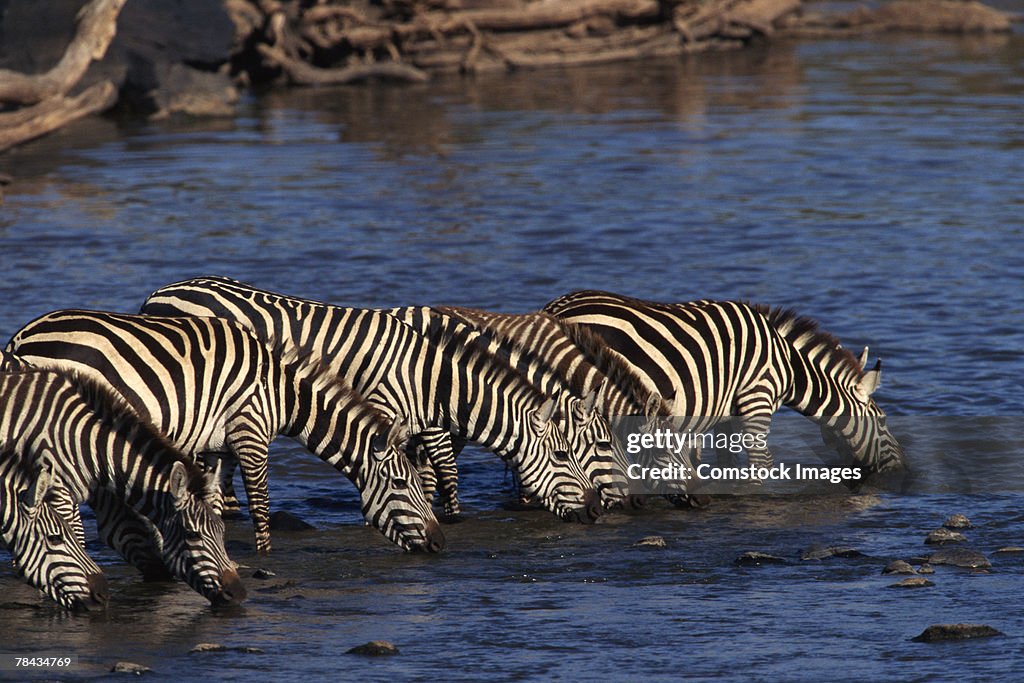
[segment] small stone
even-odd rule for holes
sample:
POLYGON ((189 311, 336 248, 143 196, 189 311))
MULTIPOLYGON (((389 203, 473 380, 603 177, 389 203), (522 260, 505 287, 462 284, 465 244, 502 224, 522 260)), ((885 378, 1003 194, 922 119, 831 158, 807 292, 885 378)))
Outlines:
POLYGON ((973 526, 967 517, 961 514, 955 514, 948 517, 943 524, 943 527, 950 529, 969 529, 973 526))
POLYGON ((801 553, 801 560, 806 561, 821 560, 833 557, 839 557, 844 558, 861 556, 864 554, 852 547, 838 546, 830 546, 826 547, 818 546, 813 546, 801 553))
POLYGON ((891 588, 914 588, 934 586, 934 582, 931 581, 922 577, 910 577, 888 586, 891 588))
POLYGON ((276 573, 270 570, 262 568, 258 568, 253 572, 252 577, 260 580, 264 580, 275 577, 276 573))
POLYGON ((664 538, 660 536, 649 536, 642 538, 633 544, 632 547, 641 547, 657 549, 666 549, 667 544, 664 538))
POLYGON ((379 640, 369 642, 349 649, 345 654, 350 654, 368 656, 382 656, 395 655, 399 654, 398 648, 393 644, 387 641, 379 640))
POLYGON ((917 571, 920 574, 934 574, 935 572, 934 568, 930 564, 926 562, 919 567, 917 571))
POLYGON ((915 572, 912 566, 907 562, 903 560, 895 560, 887 565, 882 571, 883 574, 914 574, 915 572))
POLYGON ((226 646, 214 643, 199 643, 188 652, 192 653, 215 652, 223 652, 229 650, 226 646))
POLYGON ((119 661, 109 670, 113 673, 122 673, 136 675, 140 675, 152 672, 152 669, 143 665, 131 662, 123 661, 119 661))
POLYGON ((742 554, 735 559, 734 563, 741 566, 759 566, 767 564, 783 564, 787 562, 784 558, 766 553, 755 551, 749 551, 742 554))
POLYGON ((271 514, 269 521, 270 529, 276 531, 296 532, 312 530, 316 528, 294 515, 286 511, 278 511, 271 514))
POLYGON ((929 563, 933 565, 942 564, 955 566, 965 568, 987 568, 991 567, 991 562, 982 554, 976 551, 962 548, 950 548, 940 550, 933 554, 929 558, 929 563))
POLYGON ((1005 634, 988 625, 959 623, 961 624, 940 624, 930 626, 912 640, 916 642, 936 642, 1000 636, 1005 634))
POLYGON ((926 544, 935 545, 940 545, 950 543, 962 543, 967 541, 967 538, 961 533, 944 528, 939 528, 929 533, 925 541, 926 544))
POLYGON ((994 551, 995 554, 1019 554, 1024 553, 1024 547, 1018 546, 1004 546, 994 551))

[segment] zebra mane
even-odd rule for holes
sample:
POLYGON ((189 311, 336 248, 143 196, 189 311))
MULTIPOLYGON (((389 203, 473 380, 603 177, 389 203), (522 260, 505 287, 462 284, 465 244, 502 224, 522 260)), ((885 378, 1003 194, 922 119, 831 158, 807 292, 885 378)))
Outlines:
MULTIPOLYGON (((550 364, 547 358, 541 355, 519 335, 512 331, 507 324, 508 319, 528 315, 541 321, 546 331, 553 327, 559 334, 566 334, 557 318, 546 313, 512 314, 499 314, 468 309, 442 306, 435 309, 441 312, 482 331, 487 336, 492 338, 500 344, 510 346, 521 353, 527 363, 537 363, 548 368, 565 382, 568 390, 577 397, 583 397, 586 391, 584 373, 577 371, 568 375, 558 372, 559 368, 550 364)), ((588 361, 585 354, 581 354, 588 361)))
POLYGON ((336 398, 350 403, 346 408, 351 411, 356 405, 373 419, 376 426, 385 433, 390 427, 390 420, 370 403, 336 371, 332 369, 328 363, 318 351, 311 349, 306 349, 294 344, 280 342, 271 337, 265 341, 272 356, 284 367, 300 367, 304 370, 303 376, 311 382, 316 389, 330 388, 337 392, 336 398))
POLYGON ((812 350, 823 349, 838 367, 845 367, 857 378, 861 377, 864 371, 859 361, 849 349, 842 346, 838 338, 820 328, 818 321, 810 317, 797 314, 793 309, 756 304, 752 306, 756 313, 764 315, 780 334, 796 348, 805 352, 812 350))
MULTIPOLYGON (((653 394, 647 387, 636 372, 619 358, 602 338, 582 325, 554 318, 569 337, 581 350, 586 358, 613 384, 640 406, 645 407, 653 394)), ((662 396, 658 403, 658 415, 665 416, 671 415, 672 412, 662 396)))
MULTIPOLYGON (((203 470, 189 457, 184 454, 158 429, 145 417, 140 415, 125 398, 106 385, 77 371, 26 366, 4 374, 44 375, 56 377, 70 385, 99 420, 116 431, 124 433, 128 437, 137 436, 156 445, 159 449, 186 467, 189 492, 202 497, 207 487, 207 478, 203 470)), ((138 454, 150 463, 154 451, 145 449, 138 454)))

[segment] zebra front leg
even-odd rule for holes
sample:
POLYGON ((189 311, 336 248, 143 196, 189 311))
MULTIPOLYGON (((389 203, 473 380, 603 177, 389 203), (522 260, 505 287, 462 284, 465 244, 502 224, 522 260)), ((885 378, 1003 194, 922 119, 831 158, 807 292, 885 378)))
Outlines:
POLYGON ((444 511, 443 521, 450 523, 461 521, 461 511, 458 498, 458 474, 455 445, 451 434, 442 428, 429 428, 420 434, 423 452, 423 464, 420 470, 422 481, 426 468, 431 472, 425 476, 434 480, 440 487, 440 496, 444 511))
POLYGON ((166 566, 160 554, 157 539, 158 532, 149 521, 139 515, 106 489, 98 489, 92 493, 88 501, 95 514, 100 539, 141 572, 145 581, 169 581, 174 577, 166 566))
POLYGON ((250 517, 254 528, 255 543, 257 552, 265 554, 270 552, 271 546, 268 481, 267 467, 268 463, 267 453, 268 441, 261 443, 254 439, 248 439, 242 442, 234 441, 229 444, 231 454, 236 458, 242 473, 243 482, 246 493, 250 517))
MULTIPOLYGON (((743 444, 746 448, 749 467, 754 468, 771 468, 773 464, 773 457, 767 446, 767 439, 770 429, 771 419, 779 404, 771 384, 763 381, 737 397, 736 405, 739 422, 737 431, 743 434, 743 444)), ((756 483, 762 483, 757 478, 756 483)))

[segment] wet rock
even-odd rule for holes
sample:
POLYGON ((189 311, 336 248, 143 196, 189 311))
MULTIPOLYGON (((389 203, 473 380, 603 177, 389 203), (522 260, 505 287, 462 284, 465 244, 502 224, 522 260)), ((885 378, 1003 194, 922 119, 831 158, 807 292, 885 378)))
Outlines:
POLYGON ((230 651, 246 653, 263 653, 264 650, 255 647, 241 646, 229 647, 224 645, 213 643, 199 643, 188 652, 193 653, 226 652, 230 651))
POLYGON ((945 528, 939 528, 929 533, 925 540, 925 544, 936 545, 940 545, 950 543, 962 543, 967 541, 967 538, 961 533, 945 528))
POLYGON ((258 568, 253 572, 252 577, 259 580, 264 580, 272 578, 276 576, 276 573, 270 570, 262 568, 258 568))
POLYGON ((396 646, 388 641, 379 640, 369 642, 349 649, 345 654, 350 654, 368 656, 385 656, 401 654, 396 646))
POLYGON ((990 626, 979 624, 961 624, 940 624, 930 626, 912 640, 916 642, 936 642, 1000 636, 1005 634, 990 626))
POLYGON ((1004 546, 994 551, 995 554, 1020 554, 1024 553, 1024 547, 1018 546, 1004 546))
POLYGON ((667 544, 664 538, 660 536, 647 536, 632 544, 632 547, 638 547, 659 549, 663 549, 667 547, 667 544))
POLYGON ((888 586, 891 588, 917 588, 935 586, 934 582, 931 581, 922 577, 910 577, 888 586))
POLYGON ((863 556, 863 553, 851 547, 839 546, 831 546, 825 547, 816 545, 801 552, 801 560, 806 561, 810 561, 827 559, 833 557, 839 557, 843 558, 863 556))
POLYGON ((746 566, 759 566, 767 564, 785 564, 786 560, 784 558, 766 553, 755 551, 748 551, 737 557, 734 561, 735 565, 746 566))
POLYGON ((913 574, 916 572, 909 563, 903 560, 897 560, 888 564, 882 571, 883 574, 913 574))
POLYGON ((934 568, 928 563, 924 563, 918 568, 917 572, 920 574, 934 574, 935 572, 934 568))
POLYGON ((969 529, 973 526, 967 517, 961 514, 953 514, 947 518, 943 524, 943 527, 950 529, 969 529))
POLYGON ((227 647, 223 645, 214 643, 199 643, 190 650, 190 653, 219 652, 228 651, 227 647))
POLYGON ((929 563, 933 565, 950 565, 965 568, 986 568, 991 567, 991 562, 981 553, 973 550, 962 548, 948 548, 937 551, 929 557, 929 563))
POLYGON ((113 673, 119 673, 137 675, 141 675, 145 673, 151 673, 152 669, 143 665, 126 661, 119 661, 109 670, 113 673))
POLYGON ((271 514, 269 522, 271 531, 279 531, 294 532, 314 530, 314 526, 309 524, 296 516, 286 511, 278 511, 271 514))

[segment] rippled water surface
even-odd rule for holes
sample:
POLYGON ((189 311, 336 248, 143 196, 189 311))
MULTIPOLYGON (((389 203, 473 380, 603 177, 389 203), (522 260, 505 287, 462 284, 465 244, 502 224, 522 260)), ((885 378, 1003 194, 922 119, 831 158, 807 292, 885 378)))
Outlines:
MULTIPOLYGON (((533 310, 572 288, 596 287, 655 299, 740 298, 795 307, 855 348, 867 344, 886 361, 878 402, 892 415, 1024 415, 1024 40, 1014 36, 994 39, 897 38, 791 43, 696 59, 451 80, 424 87, 379 86, 277 93, 249 100, 235 119, 144 124, 84 123, 2 157, 0 169, 16 176, 0 212, 0 337, 50 309, 73 307, 134 311, 152 289, 187 276, 224 274, 284 292, 350 305, 461 304, 511 311, 533 310)), ((639 678, 975 680, 1018 677, 1024 668, 1024 556, 993 553, 1024 540, 1019 493, 723 498, 699 513, 662 507, 608 516, 592 527, 565 525, 542 513, 506 509, 512 494, 496 457, 471 450, 462 465, 468 521, 446 528, 449 549, 437 558, 404 555, 362 524, 352 485, 283 439, 272 448, 271 503, 316 524, 318 531, 277 535, 271 557, 255 557, 247 521, 229 523, 230 555, 248 568, 271 568, 271 580, 246 579, 251 596, 242 609, 217 613, 181 584, 145 584, 94 540, 89 547, 112 579, 114 600, 106 614, 66 617, 4 571, 0 576, 0 653, 76 653, 70 677, 99 677, 122 658, 151 666, 154 678, 429 680, 639 678), (923 536, 954 511, 971 517, 970 544, 994 560, 989 573, 938 567, 932 588, 896 591, 879 571, 889 560, 927 554, 923 536), (985 622, 1008 634, 1004 638, 937 645, 909 642, 930 623, 985 622), (381 660, 342 655, 345 649, 375 639, 392 640, 402 655, 381 660), (800 552, 814 544, 855 546, 863 556, 801 562, 800 552), (749 568, 732 562, 749 549, 781 555, 787 564, 749 568), (260 648, 264 653, 188 653, 200 641, 260 648), (663 551, 630 547, 652 533, 665 537, 663 551)))

